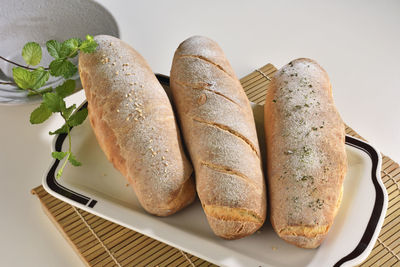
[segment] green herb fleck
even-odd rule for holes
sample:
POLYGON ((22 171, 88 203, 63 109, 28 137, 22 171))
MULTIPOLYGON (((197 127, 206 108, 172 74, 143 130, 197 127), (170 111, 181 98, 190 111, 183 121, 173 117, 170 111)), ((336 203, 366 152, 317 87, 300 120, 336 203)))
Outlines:
POLYGON ((300 105, 295 105, 294 108, 295 112, 297 110, 299 110, 303 107, 300 105))
POLYGON ((305 175, 301 177, 300 180, 303 181, 307 181, 308 180, 312 182, 312 184, 314 179, 313 176, 309 175, 305 175))

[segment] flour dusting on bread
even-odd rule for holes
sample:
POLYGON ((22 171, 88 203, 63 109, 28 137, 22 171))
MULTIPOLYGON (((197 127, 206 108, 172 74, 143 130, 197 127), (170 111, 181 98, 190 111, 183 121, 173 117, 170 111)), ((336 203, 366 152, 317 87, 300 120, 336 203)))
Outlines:
POLYGON ((107 36, 98 36, 94 38, 98 44, 96 52, 92 54, 80 54, 79 68, 88 101, 89 117, 100 145, 116 168, 120 170, 132 185, 143 207, 151 213, 164 216, 175 212, 192 201, 195 195, 193 186, 186 192, 181 192, 186 183, 191 183, 192 168, 183 151, 178 127, 174 117, 172 107, 164 90, 141 55, 125 43, 113 37, 107 36))

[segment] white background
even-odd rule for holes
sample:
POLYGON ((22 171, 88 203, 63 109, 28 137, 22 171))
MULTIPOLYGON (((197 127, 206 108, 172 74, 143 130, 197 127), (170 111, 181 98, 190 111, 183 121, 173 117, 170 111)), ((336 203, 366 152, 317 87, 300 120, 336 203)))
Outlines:
MULTIPOLYGON (((121 38, 129 43, 144 56, 155 72, 168 74, 174 51, 181 41, 193 35, 206 35, 217 41, 224 50, 238 76, 242 77, 267 63, 272 63, 279 68, 293 59, 300 57, 309 57, 319 62, 329 73, 333 87, 334 99, 344 121, 384 153, 400 163, 400 1, 222 1, 137 1, 109 0, 100 2, 114 15, 120 28, 121 38)), ((39 184, 49 165, 51 137, 46 134, 62 124, 61 119, 52 119, 43 125, 33 126, 29 125, 29 115, 36 105, 21 106, 0 106, 0 180, 0 254, 3 266, 78 266, 83 265, 79 258, 42 211, 38 200, 28 192, 39 184)), ((69 102, 79 103, 85 98, 81 92, 69 98, 69 102)))

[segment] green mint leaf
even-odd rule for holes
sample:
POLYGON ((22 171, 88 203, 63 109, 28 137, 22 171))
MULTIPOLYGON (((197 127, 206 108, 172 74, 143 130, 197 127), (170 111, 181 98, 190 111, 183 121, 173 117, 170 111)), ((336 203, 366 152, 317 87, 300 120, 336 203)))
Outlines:
POLYGON ((44 68, 42 67, 40 67, 35 70, 31 72, 32 78, 32 82, 31 89, 33 89, 35 90, 40 88, 41 87, 48 81, 49 77, 50 76, 48 71, 44 70, 44 68))
POLYGON ((65 59, 63 59, 59 58, 61 59, 56 59, 51 62, 49 66, 50 70, 50 74, 53 76, 62 76, 67 79, 74 75, 77 71, 77 67, 71 62, 65 59))
POLYGON ((54 151, 56 152, 52 152, 52 154, 51 154, 53 158, 60 160, 62 160, 68 153, 69 152, 64 152, 60 151, 62 152, 54 151))
POLYGON ((62 43, 62 48, 61 48, 63 56, 66 57, 74 57, 76 56, 80 45, 81 45, 82 42, 83 41, 78 38, 70 38, 62 43))
POLYGON ((91 35, 86 35, 86 40, 89 41, 94 41, 94 37, 91 35))
POLYGON ((60 97, 65 98, 65 97, 70 95, 74 92, 75 88, 75 81, 73 80, 66 80, 63 84, 55 88, 55 91, 60 97))
POLYGON ((26 63, 29 65, 35 66, 35 65, 39 64, 42 58, 42 52, 41 48, 39 44, 35 42, 28 42, 23 48, 22 52, 22 56, 26 63))
POLYGON ((49 134, 50 135, 62 134, 63 133, 68 133, 68 128, 69 126, 65 124, 62 127, 53 132, 50 131, 49 134))
POLYGON ((46 42, 46 46, 49 53, 53 58, 57 59, 61 57, 60 55, 61 51, 61 43, 55 40, 51 40, 46 42))
POLYGON ((93 36, 87 35, 86 38, 86 40, 82 42, 81 47, 80 45, 80 50, 83 52, 87 53, 91 53, 95 51, 97 47, 98 44, 94 41, 93 36))
POLYGON ((13 69, 13 78, 15 82, 20 88, 25 89, 31 89, 35 90, 40 88, 41 87, 48 81, 49 77, 49 72, 43 69, 45 68, 41 67, 33 71, 30 71, 26 69, 20 67, 16 67, 14 68, 13 69))
POLYGON ((32 112, 30 116, 30 120, 31 124, 39 124, 45 121, 50 117, 52 113, 50 109, 43 103, 41 105, 32 112))
POLYGON ((88 114, 88 110, 85 108, 83 109, 82 109, 72 115, 71 116, 68 120, 68 124, 72 127, 72 126, 76 126, 82 124, 86 118, 88 114))
POLYGON ((69 107, 66 109, 65 110, 63 113, 64 118, 67 120, 68 120, 74 110, 75 110, 76 106, 74 103, 73 105, 69 107))
POLYGON ((65 110, 65 103, 63 99, 58 95, 55 93, 47 93, 43 95, 43 102, 47 107, 47 108, 53 112, 60 112, 65 110))
POLYGON ((71 153, 68 159, 70 163, 74 166, 80 166, 83 164, 77 160, 76 160, 75 156, 71 153))
POLYGON ((19 87, 23 89, 30 89, 33 83, 32 79, 32 75, 30 71, 21 67, 14 67, 13 70, 13 78, 15 82, 18 86, 19 87))

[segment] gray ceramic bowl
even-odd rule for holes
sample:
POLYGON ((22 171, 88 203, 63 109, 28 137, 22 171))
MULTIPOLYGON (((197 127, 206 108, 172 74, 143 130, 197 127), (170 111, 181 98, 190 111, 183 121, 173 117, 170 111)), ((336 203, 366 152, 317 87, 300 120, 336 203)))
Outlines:
MULTIPOLYGON (((40 65, 46 66, 50 63, 51 59, 47 52, 45 43, 48 40, 54 39, 60 41, 73 37, 85 38, 86 34, 96 35, 101 34, 106 34, 119 37, 119 32, 117 24, 112 15, 102 5, 90 0, 21 0, 16 1, 4 0, 0 0, 0 34, 1 38, 0 47, 0 56, 24 65, 25 64, 21 55, 22 48, 25 43, 32 41, 39 43, 42 47, 43 58, 40 65)), ((28 97, 26 91, 19 90, 17 87, 10 85, 0 85, 0 104, 22 104, 40 101, 40 97, 28 97)), ((12 77, 12 68, 15 66, 0 59, 0 81, 9 82, 12 77)), ((64 81, 60 78, 50 78, 46 86, 56 86, 64 81)), ((81 89, 81 85, 79 81, 79 75, 76 75, 72 78, 77 80, 77 90, 81 89)))

